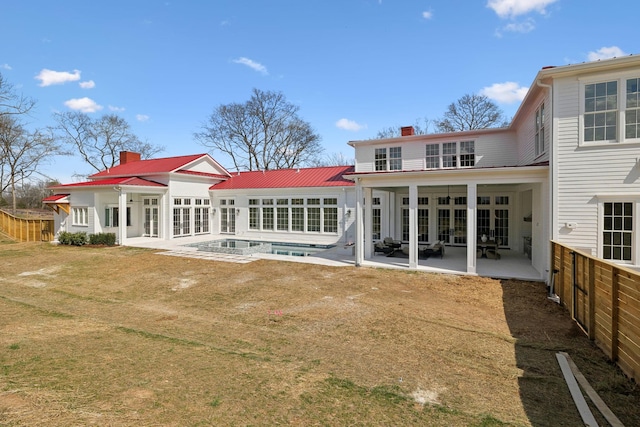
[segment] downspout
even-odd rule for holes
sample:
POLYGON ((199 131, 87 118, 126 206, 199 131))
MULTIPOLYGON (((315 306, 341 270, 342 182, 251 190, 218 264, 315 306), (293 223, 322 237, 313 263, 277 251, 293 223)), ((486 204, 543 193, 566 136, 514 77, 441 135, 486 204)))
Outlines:
MULTIPOLYGON (((549 153, 551 172, 550 181, 548 185, 549 197, 550 201, 549 206, 549 224, 550 228, 549 235, 550 240, 549 245, 557 236, 557 228, 555 215, 556 201, 556 193, 554 189, 557 178, 557 166, 556 151, 554 146, 556 140, 554 132, 554 123, 555 119, 554 114, 554 108, 553 85, 543 83, 539 78, 536 82, 537 86, 548 89, 549 93, 550 117, 550 136, 549 153)), ((552 275, 547 282, 548 285, 553 281, 552 275)), ((548 270, 552 270, 551 265, 548 270)))

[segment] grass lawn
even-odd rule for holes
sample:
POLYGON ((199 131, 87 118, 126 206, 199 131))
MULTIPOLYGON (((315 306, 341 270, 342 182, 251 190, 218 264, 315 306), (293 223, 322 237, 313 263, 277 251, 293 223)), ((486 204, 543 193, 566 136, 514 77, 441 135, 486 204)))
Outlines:
POLYGON ((262 260, 241 264, 163 256, 152 250, 131 248, 59 247, 48 244, 18 244, 0 240, 0 426, 171 426, 248 425, 341 426, 347 425, 508 426, 577 426, 582 424, 556 360, 556 351, 567 351, 602 398, 628 427, 640 420, 640 391, 575 327, 565 309, 547 300, 545 286, 541 283, 351 267, 333 267, 262 260))

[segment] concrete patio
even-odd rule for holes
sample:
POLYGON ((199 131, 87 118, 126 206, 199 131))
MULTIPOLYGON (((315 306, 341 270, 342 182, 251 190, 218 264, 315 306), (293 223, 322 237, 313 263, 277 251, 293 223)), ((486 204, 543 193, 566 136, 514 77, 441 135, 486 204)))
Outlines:
MULTIPOLYGON (((499 260, 477 257, 477 276, 505 279, 515 279, 535 281, 544 281, 545 277, 533 268, 527 256, 522 253, 510 250, 501 250, 499 260)), ((149 248, 170 251, 175 255, 186 257, 190 256, 221 261, 231 261, 230 257, 209 253, 206 257, 194 247, 186 246, 190 244, 234 237, 229 235, 203 235, 169 240, 161 240, 154 238, 140 237, 127 239, 126 246, 149 248)), ((355 257, 353 253, 353 246, 338 245, 333 248, 321 252, 315 255, 302 257, 271 254, 255 254, 248 256, 233 256, 234 260, 248 261, 259 259, 267 259, 291 262, 301 262, 335 266, 355 266, 355 257)), ((446 247, 444 258, 435 256, 419 260, 418 271, 448 274, 467 275, 466 268, 466 247, 446 247)), ((408 258, 401 256, 388 257, 379 253, 364 261, 363 267, 408 269, 408 258)))

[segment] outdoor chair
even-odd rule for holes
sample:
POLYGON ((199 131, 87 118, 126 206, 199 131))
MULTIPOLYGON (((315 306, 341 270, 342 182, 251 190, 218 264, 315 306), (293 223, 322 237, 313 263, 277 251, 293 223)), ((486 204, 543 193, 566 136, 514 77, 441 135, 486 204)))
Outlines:
POLYGON ((386 245, 383 241, 378 241, 374 246, 374 254, 377 253, 382 253, 385 255, 389 255, 393 253, 395 249, 391 247, 386 245))
POLYGON ((385 245, 391 248, 396 249, 400 248, 402 245, 401 241, 397 240, 395 240, 391 237, 385 237, 383 240, 384 245, 385 245))
POLYGON ((420 251, 423 258, 428 258, 433 255, 439 255, 443 259, 445 248, 444 241, 436 241, 420 251))

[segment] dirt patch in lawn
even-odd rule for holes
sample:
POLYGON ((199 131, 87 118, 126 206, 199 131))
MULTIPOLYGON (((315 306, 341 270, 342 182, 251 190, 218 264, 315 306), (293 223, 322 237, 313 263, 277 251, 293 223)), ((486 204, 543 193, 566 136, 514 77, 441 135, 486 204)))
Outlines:
POLYGON ((245 264, 161 256, 147 249, 57 247, 46 244, 0 244, 0 418, 0 423, 11 425, 369 425, 516 426, 577 425, 581 422, 554 356, 557 351, 566 351, 621 420, 631 426, 640 417, 640 392, 572 323, 565 309, 547 300, 545 284, 381 269, 323 266, 262 260, 245 264))

